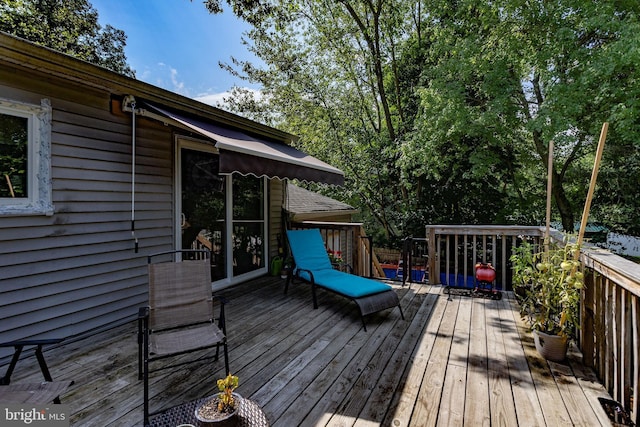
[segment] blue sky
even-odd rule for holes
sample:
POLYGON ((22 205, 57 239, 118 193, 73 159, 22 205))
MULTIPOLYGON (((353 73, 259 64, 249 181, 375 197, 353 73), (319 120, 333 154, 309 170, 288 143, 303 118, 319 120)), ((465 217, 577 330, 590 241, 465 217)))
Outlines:
POLYGON ((233 85, 256 88, 234 77, 219 67, 218 62, 230 62, 231 55, 243 61, 256 59, 242 43, 242 33, 249 29, 248 25, 235 17, 230 8, 223 2, 224 14, 210 15, 201 0, 88 0, 98 12, 100 25, 104 26, 108 24, 124 31, 127 36, 126 54, 129 65, 136 71, 136 78, 156 86, 214 105, 233 85))

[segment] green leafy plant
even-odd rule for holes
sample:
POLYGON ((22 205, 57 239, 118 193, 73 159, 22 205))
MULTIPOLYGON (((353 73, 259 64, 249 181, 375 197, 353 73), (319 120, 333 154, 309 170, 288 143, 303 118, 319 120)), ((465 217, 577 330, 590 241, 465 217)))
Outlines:
POLYGON ((218 405, 218 411, 222 413, 232 413, 235 409, 235 399, 232 394, 234 390, 238 387, 239 381, 239 377, 229 374, 228 374, 226 378, 220 379, 217 380, 217 386, 220 391, 218 405))
POLYGON ((578 324, 580 294, 584 284, 583 272, 579 271, 580 264, 576 256, 580 249, 576 244, 566 241, 562 244, 550 243, 548 250, 542 250, 527 241, 515 248, 510 258, 513 269, 513 282, 514 290, 519 297, 521 315, 528 320, 532 329, 549 334, 573 338, 578 324))

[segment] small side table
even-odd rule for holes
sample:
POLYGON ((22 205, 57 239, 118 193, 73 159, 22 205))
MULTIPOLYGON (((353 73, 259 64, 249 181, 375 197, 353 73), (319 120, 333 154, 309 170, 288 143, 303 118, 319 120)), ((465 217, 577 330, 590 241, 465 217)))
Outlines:
MULTIPOLYGON (((151 417, 150 422, 151 427, 176 427, 177 425, 190 423, 197 427, 199 423, 195 417, 195 410, 197 406, 211 398, 211 396, 192 401, 166 410, 151 417)), ((249 399, 243 398, 239 409, 238 418, 238 427, 271 427, 267 419, 265 414, 257 403, 249 399)))

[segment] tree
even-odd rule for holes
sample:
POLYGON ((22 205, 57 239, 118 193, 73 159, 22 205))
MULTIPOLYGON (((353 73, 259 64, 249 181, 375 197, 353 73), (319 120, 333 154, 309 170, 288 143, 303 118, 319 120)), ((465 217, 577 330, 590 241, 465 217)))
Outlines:
POLYGON ((225 68, 263 86, 263 98, 239 97, 232 105, 239 112, 253 115, 301 136, 302 148, 346 170, 348 180, 342 195, 371 215, 389 236, 423 233, 423 223, 446 222, 472 223, 489 222, 539 224, 544 218, 546 172, 549 140, 555 142, 553 199, 557 214, 565 229, 572 230, 585 198, 596 141, 603 121, 611 123, 601 178, 601 189, 611 190, 596 196, 596 201, 615 206, 613 212, 595 205, 593 212, 616 227, 640 228, 637 178, 620 171, 638 169, 640 124, 637 120, 640 104, 637 64, 640 56, 640 3, 634 1, 604 0, 589 3, 582 0, 500 0, 482 3, 475 0, 424 1, 380 0, 340 1, 312 0, 230 1, 232 8, 254 26, 247 36, 253 43, 251 49, 266 64, 260 68, 233 60, 225 68))
MULTIPOLYGON (((380 225, 388 237, 402 232, 396 225, 401 224, 398 215, 408 194, 402 184, 398 165, 399 143, 407 129, 401 96, 397 93, 397 78, 386 68, 395 62, 395 51, 412 24, 404 19, 410 2, 395 0, 383 0, 372 2, 324 1, 264 1, 259 7, 243 9, 243 17, 254 26, 248 35, 253 43, 252 49, 267 66, 262 68, 232 60, 232 65, 224 65, 228 70, 260 84, 262 88, 262 102, 246 97, 246 92, 239 98, 229 100, 237 112, 270 122, 301 136, 300 146, 307 151, 345 170, 349 181, 342 196, 348 200, 355 200, 380 225)), ((246 4, 233 2, 235 10, 246 4)))
MULTIPOLYGON (((564 228, 571 231, 584 201, 593 154, 602 121, 610 121, 614 125, 608 143, 614 147, 623 143, 629 153, 638 153, 637 137, 640 130, 629 114, 637 113, 635 89, 638 74, 633 65, 638 59, 639 3, 613 1, 585 2, 574 0, 538 1, 503 0, 484 4, 471 1, 458 1, 439 9, 435 1, 431 9, 430 32, 434 37, 430 49, 433 65, 425 69, 426 87, 421 89, 422 110, 420 121, 424 128, 417 135, 433 144, 428 154, 440 151, 445 140, 452 137, 455 144, 463 137, 476 135, 486 143, 496 142, 491 150, 498 153, 510 147, 514 150, 513 189, 507 208, 518 211, 537 205, 537 220, 542 220, 543 179, 546 175, 548 141, 555 140, 555 151, 553 197, 564 228), (532 188, 539 189, 534 199, 523 198, 532 188), (513 206, 513 200, 523 201, 519 206, 513 206), (537 164, 530 163, 528 158, 537 159, 537 164)), ((617 149, 608 150, 609 161, 615 160, 617 149)), ((415 156, 420 150, 407 150, 415 156)), ((462 142, 462 151, 470 145, 462 142)))
POLYGON ((123 31, 108 25, 104 28, 99 25, 97 12, 87 0, 5 0, 0 6, 0 30, 39 44, 131 77, 135 77, 135 73, 127 63, 124 48, 126 44, 126 36, 123 31))

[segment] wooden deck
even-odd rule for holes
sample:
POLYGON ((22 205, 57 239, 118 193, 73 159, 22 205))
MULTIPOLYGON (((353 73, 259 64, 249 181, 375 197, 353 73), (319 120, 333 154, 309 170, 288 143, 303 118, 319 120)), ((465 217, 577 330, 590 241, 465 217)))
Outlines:
MULTIPOLYGON (((596 397, 609 395, 579 363, 579 355, 573 352, 568 364, 547 363, 537 355, 531 335, 525 330, 509 295, 499 301, 442 294, 439 286, 412 284, 410 288, 397 286, 406 320, 402 320, 396 308, 367 318, 367 333, 363 329, 354 303, 330 293, 320 292, 320 309, 312 310, 310 288, 306 285, 294 285, 287 296, 283 295, 283 281, 278 278, 263 278, 222 292, 228 297, 227 312, 231 370, 240 377, 239 393, 260 404, 273 426, 414 426, 447 425, 522 426, 611 425, 596 397)), ((136 426, 142 423, 142 383, 137 380, 137 356, 136 323, 131 323, 86 339, 45 352, 54 379, 72 379, 76 382, 61 401, 70 406, 72 426, 136 426)), ((202 361, 152 376, 151 393, 157 395, 151 406, 172 406, 214 393, 214 379, 223 376, 222 362, 218 360, 213 373, 202 361)), ((13 377, 17 383, 25 369, 38 372, 34 360, 24 360, 13 377)))

